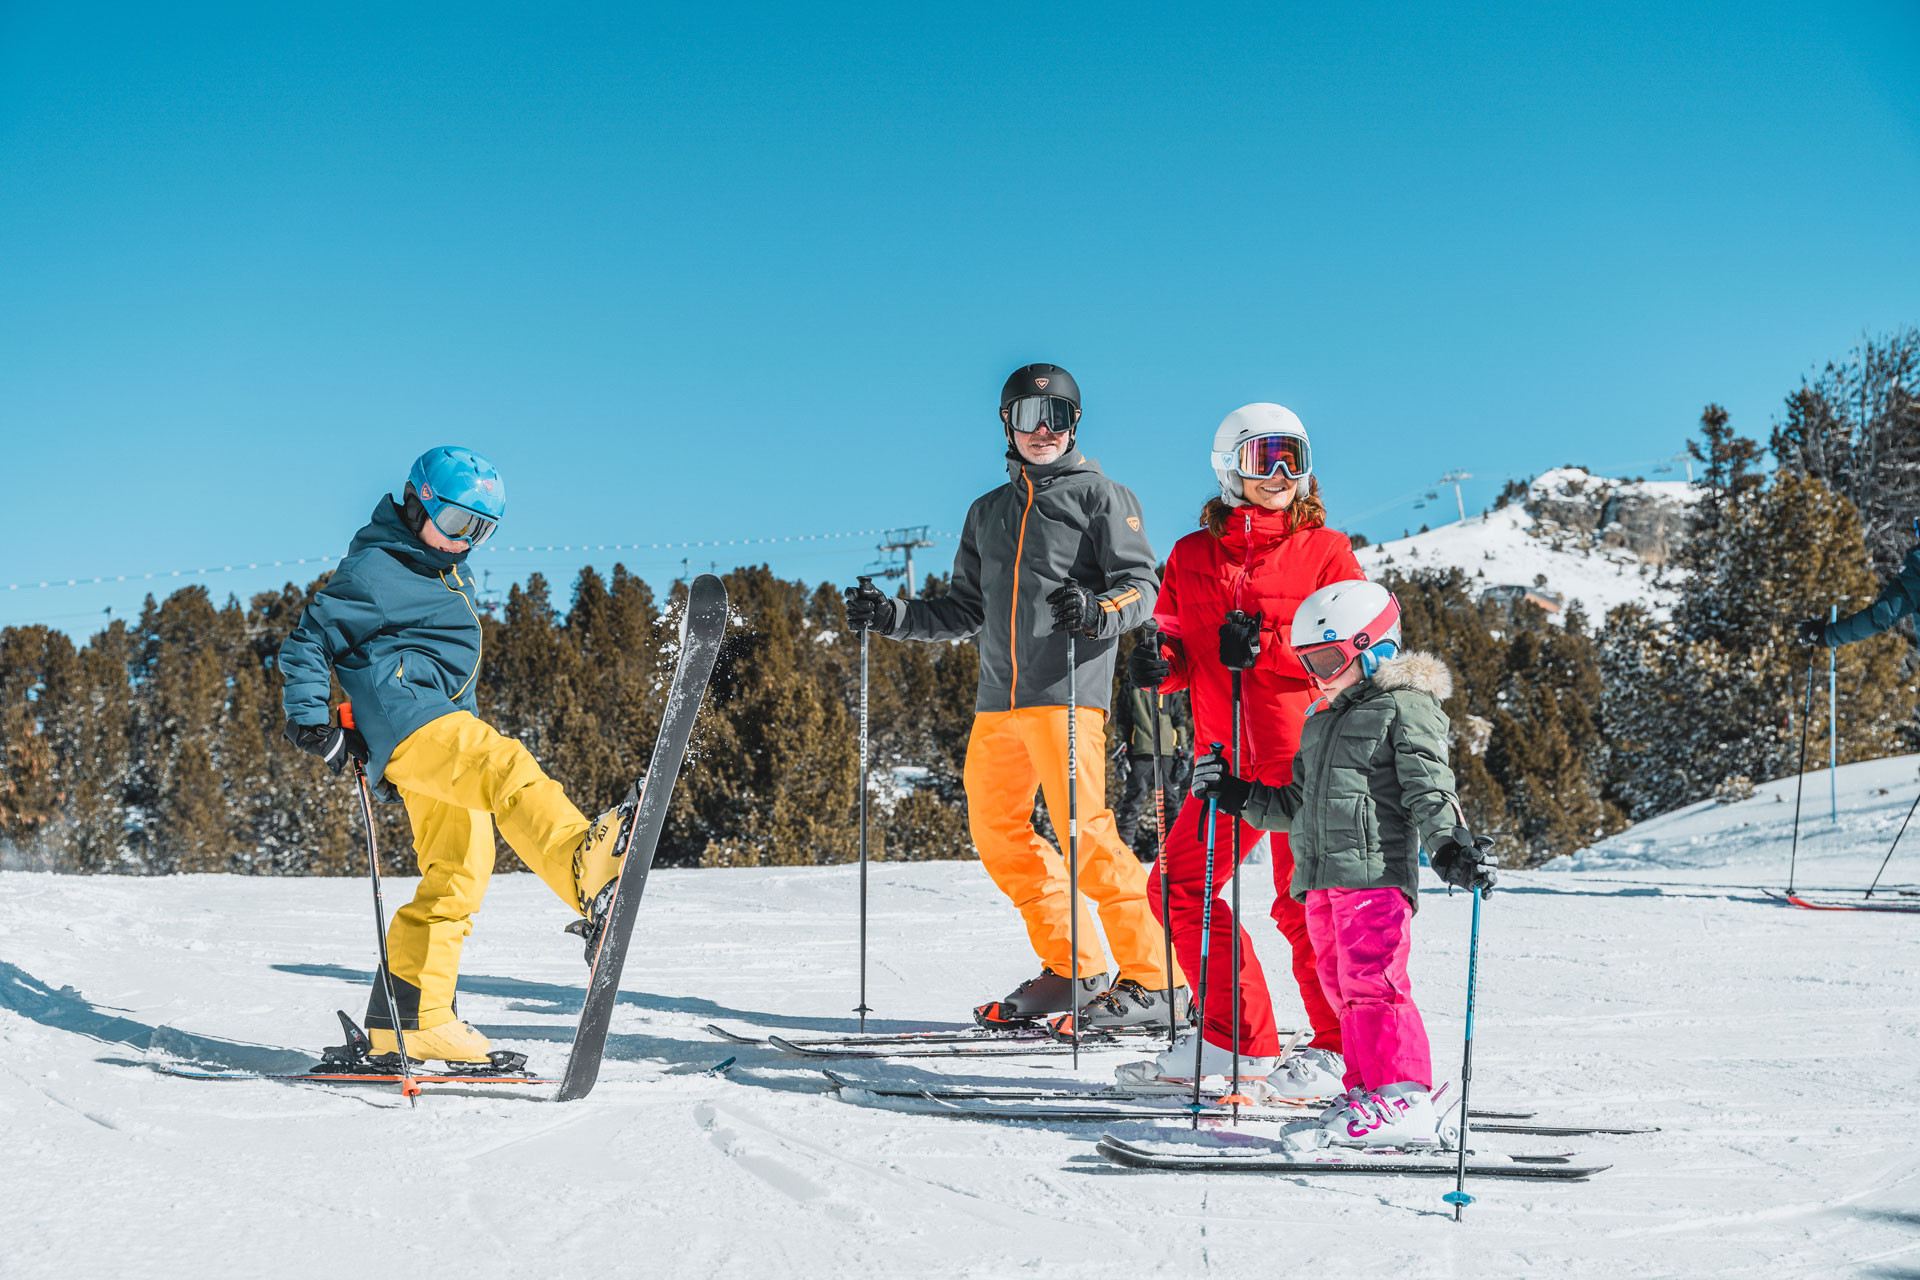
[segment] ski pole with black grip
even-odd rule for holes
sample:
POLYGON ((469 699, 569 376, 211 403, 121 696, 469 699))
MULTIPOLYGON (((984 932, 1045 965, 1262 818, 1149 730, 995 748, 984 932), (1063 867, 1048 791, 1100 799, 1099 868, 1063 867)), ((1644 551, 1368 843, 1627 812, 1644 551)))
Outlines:
POLYGON ((1810 653, 1807 674, 1807 681, 1796 788, 1796 796, 1790 852, 1790 865, 1787 892, 1789 896, 1793 895, 1797 865, 1797 843, 1800 820, 1802 792, 1804 787, 1805 767, 1813 690, 1814 658, 1810 653))
MULTIPOLYGON (((1234 1123, 1238 1118, 1241 1104, 1252 1105, 1252 1099, 1241 1096, 1240 1077, 1242 993, 1241 957, 1242 913, 1240 894, 1240 865, 1243 858, 1243 836, 1241 819, 1236 815, 1231 817, 1232 831, 1231 912, 1234 920, 1231 953, 1233 989, 1231 1010, 1233 1021, 1231 1088, 1224 1101, 1231 1104, 1234 1123)), ((1240 746, 1242 734, 1242 669, 1234 668, 1231 672, 1231 770, 1239 778, 1241 770, 1240 746)), ((1209 894, 1213 890, 1209 880, 1209 894)))
MULTIPOLYGON (((859 805, 858 809, 859 873, 859 1002, 855 1012, 859 1015, 860 1031, 864 1034, 866 1017, 869 1012, 866 989, 868 934, 869 797, 869 669, 870 627, 862 627, 860 646, 859 728, 859 805)), ((872 587, 872 577, 863 575, 858 578, 861 588, 872 587)))
MULTIPOLYGON (((420 1087, 412 1078, 402 1027, 402 1019, 391 984, 383 900, 378 863, 374 819, 368 782, 362 762, 354 757, 353 767, 365 823, 368 864, 374 903, 381 983, 388 1013, 393 1023, 403 1094, 408 1098, 410 1106, 416 1106, 420 1087)), ((350 702, 342 702, 340 709, 340 724, 343 729, 352 730, 355 726, 350 702)))
MULTIPOLYGON (((1196 989, 1196 1007, 1199 1013, 1199 1029, 1196 1035, 1195 1072, 1191 1110, 1193 1114, 1192 1127, 1197 1130, 1199 1114, 1203 1109, 1201 1102, 1205 1043, 1206 993, 1210 948, 1212 901, 1212 878, 1215 866, 1218 789, 1209 789, 1206 803, 1201 817, 1206 826, 1200 966, 1196 989)), ((1222 744, 1215 742, 1209 745, 1211 753, 1217 754, 1223 749, 1222 744)))
POLYGON ((1460 1107, 1457 1147, 1456 1189, 1442 1198, 1455 1206, 1455 1222, 1461 1221, 1464 1206, 1474 1201, 1464 1188, 1467 1160, 1472 1052, 1477 974, 1477 958, 1480 927, 1481 903, 1491 892, 1492 885, 1477 885, 1469 890, 1472 897, 1472 909, 1460 1107))
MULTIPOLYGON (((1177 1033, 1173 975, 1174 971, 1171 931, 1170 888, 1166 858, 1166 809, 1162 761, 1162 721, 1164 714, 1164 699, 1157 682, 1153 688, 1153 783, 1156 815, 1155 855, 1160 884, 1168 1017, 1169 1049, 1173 1048, 1177 1040, 1177 1033)), ((1145 625, 1142 643, 1148 646, 1156 659, 1160 656, 1158 622, 1150 618, 1145 625)))
POLYGON ((1080 1004, 1077 927, 1080 904, 1077 889, 1077 850, 1078 834, 1077 811, 1077 644, 1074 631, 1068 630, 1068 668, 1067 769, 1069 820, 1068 849, 1071 968, 1070 991, 1070 1035, 1074 1068, 1078 1067, 1078 1016, 1080 1004))

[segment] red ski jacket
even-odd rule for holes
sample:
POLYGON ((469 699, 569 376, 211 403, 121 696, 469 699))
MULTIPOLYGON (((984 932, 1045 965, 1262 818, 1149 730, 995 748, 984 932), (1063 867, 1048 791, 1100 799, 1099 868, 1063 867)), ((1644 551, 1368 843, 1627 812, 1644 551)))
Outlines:
POLYGON ((1286 785, 1314 687, 1287 639, 1295 610, 1306 597, 1328 583, 1365 578, 1345 535, 1320 525, 1295 531, 1291 513, 1248 506, 1233 509, 1225 535, 1217 538, 1203 528, 1184 537, 1171 550, 1154 616, 1168 644, 1172 675, 1162 691, 1191 690, 1196 757, 1215 741, 1231 745, 1231 678, 1218 656, 1218 629, 1231 609, 1263 614, 1260 654, 1255 666, 1243 674, 1241 774, 1274 785, 1286 785))

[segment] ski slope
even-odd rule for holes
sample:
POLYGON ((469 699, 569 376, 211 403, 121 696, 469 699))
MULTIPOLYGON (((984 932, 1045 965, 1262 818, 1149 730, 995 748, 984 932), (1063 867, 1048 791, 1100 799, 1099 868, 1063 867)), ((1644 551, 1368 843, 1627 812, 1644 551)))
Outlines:
MULTIPOLYGON (((1573 1150, 1615 1167, 1589 1184, 1480 1183, 1464 1224, 1453 1223, 1439 1181, 1136 1173, 1110 1167, 1092 1153, 1102 1125, 1006 1125, 866 1108, 834 1097, 812 1064, 710 1038, 703 1023, 792 1034, 849 1029, 855 996, 856 868, 658 871, 650 884, 599 1089, 586 1102, 558 1105, 539 1095, 429 1093, 411 1112, 395 1091, 171 1079, 146 1065, 170 1056, 238 1067, 298 1065, 337 1036, 332 1009, 362 1010, 373 939, 364 882, 199 876, 152 880, 0 874, 0 1276, 13 1277, 662 1276, 1528 1276, 1901 1275, 1920 1269, 1920 1162, 1912 1101, 1920 1043, 1920 917, 1799 912, 1760 896, 1784 879, 1793 790, 1788 782, 1735 806, 1701 805, 1642 825, 1538 872, 1509 874, 1485 910, 1474 1098, 1483 1106, 1538 1109, 1542 1119, 1660 1125, 1654 1137, 1499 1140, 1511 1150, 1573 1150)), ((976 864, 876 865, 870 987, 878 1030, 950 1024, 1031 972, 1023 929, 976 864)), ((563 908, 529 875, 499 878, 467 947, 462 1013, 551 1072, 562 1066, 585 972, 563 908)), ((1839 824, 1826 818, 1826 775, 1809 776, 1801 885, 1864 886, 1920 782, 1920 756, 1842 769, 1839 824)), ((1430 886, 1417 919, 1412 974, 1443 1069, 1457 1070, 1469 901, 1430 886)), ((1061 1082, 1074 1074, 1064 1058, 843 1064, 854 1075, 1061 1082)), ((1258 871, 1243 885, 1257 948, 1282 991, 1281 1022, 1299 1022, 1258 871)), ((1920 830, 1888 878, 1920 882, 1920 830)), ((1098 1081, 1129 1053, 1088 1053, 1079 1078, 1098 1081)))
MULTIPOLYGON (((1570 604, 1577 599, 1586 610, 1590 625, 1598 625, 1612 608, 1624 603, 1640 603, 1662 617, 1671 609, 1675 593, 1656 568, 1625 548, 1580 545, 1579 538, 1561 538, 1559 548, 1527 510, 1515 503, 1483 514, 1474 514, 1407 537, 1370 545, 1355 553, 1370 578, 1390 571, 1404 574, 1460 568, 1470 580, 1475 594, 1489 586, 1508 584, 1530 586, 1544 576, 1546 589, 1562 593, 1570 604)), ((1640 495, 1671 503, 1690 503, 1694 487, 1683 482, 1598 480, 1577 469, 1562 469, 1540 475, 1531 486, 1536 494, 1562 488, 1570 481, 1610 485, 1617 494, 1640 495)), ((1451 510, 1451 493, 1441 503, 1451 510)))

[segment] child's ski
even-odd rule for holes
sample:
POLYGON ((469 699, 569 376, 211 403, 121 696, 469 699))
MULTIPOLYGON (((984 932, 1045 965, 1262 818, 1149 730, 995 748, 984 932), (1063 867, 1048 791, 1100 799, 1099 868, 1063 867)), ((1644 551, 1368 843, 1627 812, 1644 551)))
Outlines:
POLYGON ((617 994, 619 980, 637 912, 691 734, 724 637, 729 599, 721 579, 710 574, 697 577, 690 585, 681 632, 681 647, 657 739, 640 794, 639 807, 626 834, 618 886, 591 967, 586 999, 558 1097, 562 1102, 587 1096, 596 1083, 617 994))
MULTIPOLYGON (((838 1089, 857 1090, 880 1097, 929 1098, 956 1101, 979 1101, 1148 1102, 1162 1098, 1184 1109, 1186 1094, 1153 1093, 1122 1090, 1112 1086, 1093 1088, 1061 1088, 979 1085, 901 1085, 855 1079, 831 1070, 823 1070, 823 1075, 838 1089)), ((1533 1119, 1537 1113, 1527 1111, 1473 1111, 1474 1120, 1524 1121, 1533 1119)), ((1325 1104, 1310 1100, 1276 1100, 1266 1105, 1269 1110, 1290 1107, 1297 1111, 1318 1111, 1325 1104)))
MULTIPOLYGON (((1148 1150, 1107 1134, 1096 1147, 1100 1154, 1110 1161, 1128 1168, 1167 1171, 1229 1172, 1307 1175, 1416 1176, 1453 1177, 1457 1172, 1455 1155, 1372 1154, 1358 1150, 1320 1149, 1293 1159, 1277 1152, 1271 1155, 1243 1155, 1225 1151, 1200 1150, 1180 1153, 1148 1150)), ((1467 1166, 1470 1176, 1486 1178, 1580 1181, 1606 1170, 1611 1165, 1575 1165, 1565 1156, 1499 1156, 1475 1155, 1467 1166)))
MULTIPOLYGON (((398 1072, 350 1072, 321 1070, 282 1073, 204 1070, 154 1063, 154 1070, 172 1077, 205 1081, 256 1081, 309 1082, 336 1084, 398 1084, 403 1078, 398 1072)), ((416 1071, 410 1076, 414 1082, 425 1085, 550 1085, 560 1083, 552 1079, 523 1074, 435 1074, 416 1071)))
MULTIPOLYGON (((883 1042, 875 1044, 832 1042, 818 1046, 797 1043, 778 1036, 769 1036, 768 1045, 790 1055, 815 1059, 866 1059, 988 1057, 1072 1054, 1073 1046, 1046 1037, 1010 1039, 1000 1036, 956 1042, 907 1043, 883 1042)), ((1118 1039, 1090 1034, 1081 1036, 1080 1048, 1083 1052, 1099 1048, 1132 1048, 1118 1039)))
MULTIPOLYGON (((1027 1026, 990 1029, 975 1027, 892 1033, 849 1033, 845 1035, 804 1037, 792 1036, 777 1037, 782 1045, 797 1049, 855 1049, 921 1046, 1026 1043, 1042 1044, 1059 1040, 1043 1022, 1027 1026)), ((776 1037, 769 1035, 749 1035, 714 1024, 707 1024, 704 1030, 730 1043, 769 1046, 776 1037)), ((1163 1034, 1158 1028, 1121 1028, 1097 1034, 1100 1039, 1123 1038, 1147 1039, 1163 1034)), ((1083 1045, 1096 1038, 1096 1033, 1088 1032, 1081 1035, 1083 1045)))

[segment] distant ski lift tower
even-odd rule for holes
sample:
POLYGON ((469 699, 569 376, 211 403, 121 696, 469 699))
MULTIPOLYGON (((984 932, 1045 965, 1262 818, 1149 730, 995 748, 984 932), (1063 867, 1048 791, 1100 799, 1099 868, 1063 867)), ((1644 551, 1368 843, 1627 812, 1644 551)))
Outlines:
POLYGON ((1457 505, 1461 522, 1465 521, 1464 503, 1461 495, 1460 482, 1472 478, 1472 474, 1461 470, 1452 470, 1441 477, 1436 483, 1443 485, 1451 484, 1455 488, 1457 505))
POLYGON ((922 525, 886 530, 883 534, 884 541, 875 548, 889 557, 869 568, 868 576, 905 579, 909 599, 917 593, 917 580, 914 574, 913 553, 916 548, 929 548, 935 545, 928 537, 930 526, 922 525))

